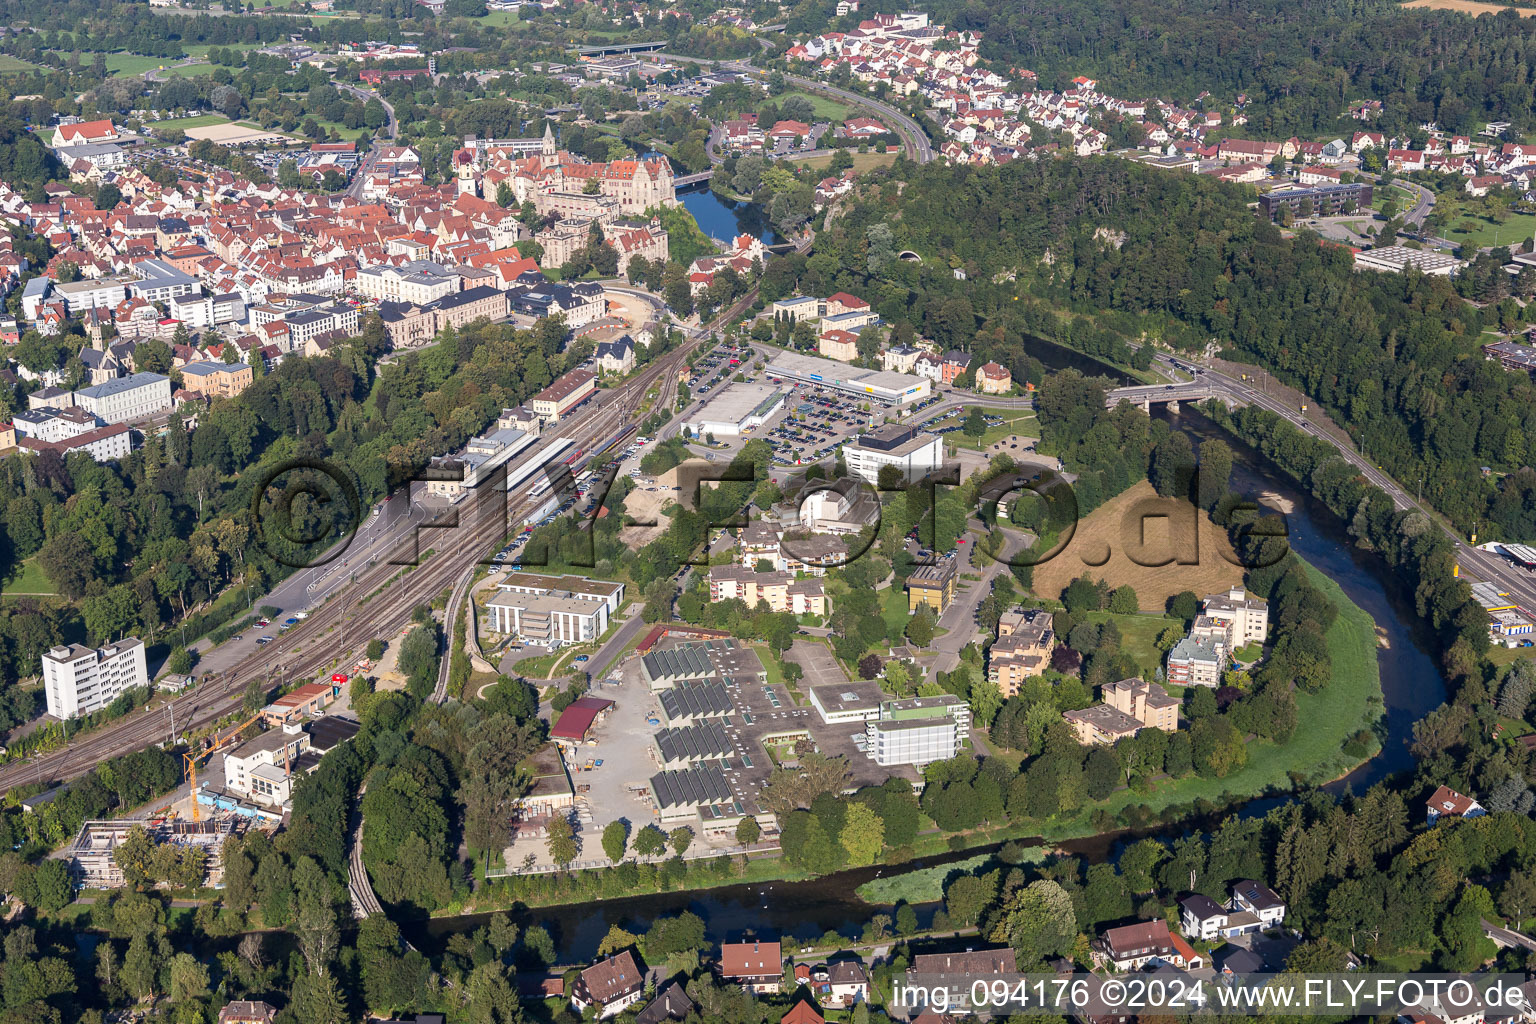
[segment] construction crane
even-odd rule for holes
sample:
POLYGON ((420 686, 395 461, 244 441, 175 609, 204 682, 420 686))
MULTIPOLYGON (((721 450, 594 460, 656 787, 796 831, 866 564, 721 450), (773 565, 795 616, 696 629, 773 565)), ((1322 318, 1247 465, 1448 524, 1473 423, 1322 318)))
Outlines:
POLYGON ((237 726, 228 733, 205 746, 203 750, 195 753, 190 752, 183 754, 186 767, 186 772, 192 799, 192 821, 200 821, 200 810, 197 798, 197 764, 214 753, 239 736, 245 728, 255 723, 264 716, 259 712, 237 726))

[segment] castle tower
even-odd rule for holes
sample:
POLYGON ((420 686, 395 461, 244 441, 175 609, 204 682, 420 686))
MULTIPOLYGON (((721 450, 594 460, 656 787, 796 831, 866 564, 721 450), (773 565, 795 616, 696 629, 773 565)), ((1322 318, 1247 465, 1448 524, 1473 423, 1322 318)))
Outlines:
POLYGON ((542 156, 547 157, 554 157, 556 154, 556 145, 552 130, 552 126, 547 121, 541 152, 542 156))

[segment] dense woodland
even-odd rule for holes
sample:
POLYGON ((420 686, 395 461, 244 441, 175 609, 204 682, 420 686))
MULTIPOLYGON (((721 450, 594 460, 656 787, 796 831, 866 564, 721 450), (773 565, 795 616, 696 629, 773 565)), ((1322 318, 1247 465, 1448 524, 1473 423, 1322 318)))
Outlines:
POLYGON ((1449 130, 1467 133, 1489 120, 1509 120, 1524 129, 1536 124, 1533 70, 1536 59, 1536 24, 1509 11, 1474 19, 1447 11, 1405 9, 1390 0, 1246 0, 1240 3, 1217 0, 1031 0, 1004 7, 966 0, 941 0, 931 9, 936 22, 983 33, 981 54, 1002 66, 1035 70, 1042 84, 1061 89, 1077 74, 1096 78, 1107 93, 1130 97, 1162 96, 1186 104, 1208 90, 1222 110, 1244 94, 1250 102, 1248 130, 1261 137, 1347 133, 1356 122, 1341 118, 1351 102, 1380 98, 1385 106, 1384 126, 1405 129, 1432 120, 1449 130))
POLYGON ((1536 539, 1536 476, 1525 469, 1532 456, 1526 438, 1536 437, 1536 392, 1528 375, 1504 372, 1477 350, 1483 314, 1443 278, 1354 273, 1350 253, 1306 234, 1291 240, 1250 212, 1246 190, 1190 175, 1168 175, 1120 160, 1026 161, 988 170, 900 164, 889 182, 865 190, 864 199, 821 237, 801 276, 821 265, 834 281, 870 297, 886 320, 911 323, 929 336, 1013 366, 1015 376, 1029 378, 1028 337, 1040 334, 1093 350, 1147 336, 1186 350, 1215 339, 1236 359, 1260 363, 1324 404, 1370 456, 1401 482, 1422 481, 1423 495, 1464 532, 1497 533, 1514 540, 1536 539), (904 247, 927 255, 922 265, 892 259, 904 247), (965 270, 965 282, 948 273, 951 266, 965 270))

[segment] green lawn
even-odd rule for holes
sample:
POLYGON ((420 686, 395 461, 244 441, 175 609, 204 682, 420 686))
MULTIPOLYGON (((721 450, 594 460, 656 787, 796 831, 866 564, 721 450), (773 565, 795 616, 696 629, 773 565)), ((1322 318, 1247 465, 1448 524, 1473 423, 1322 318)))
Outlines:
MULTIPOLYGON (((168 68, 176 62, 176 58, 151 57, 123 52, 106 54, 105 62, 108 71, 114 75, 131 76, 139 76, 149 71, 164 67, 168 68)), ((86 64, 91 62, 82 54, 82 62, 86 64)))
POLYGON ((775 99, 781 106, 783 101, 791 96, 803 97, 811 102, 816 120, 821 121, 844 121, 849 115, 850 108, 847 104, 820 94, 799 90, 786 91, 775 99))
POLYGON ((518 23, 519 15, 517 11, 499 10, 489 12, 485 18, 479 20, 479 24, 495 27, 505 27, 518 23))
POLYGON ((1513 648, 1507 648, 1502 645, 1495 645, 1490 648, 1487 654, 1488 660, 1496 666, 1502 667, 1512 664, 1516 661, 1536 656, 1536 647, 1526 648, 1517 647, 1513 648))
POLYGON ((148 127, 159 129, 178 129, 182 130, 230 123, 229 119, 221 115, 215 114, 204 114, 195 116, 151 122, 148 127))
POLYGON ((0 73, 39 70, 38 66, 4 54, 0 54, 0 73))
POLYGON ((759 647, 753 647, 754 651, 766 674, 766 680, 769 685, 785 685, 783 674, 778 661, 772 654, 759 647))
MULTIPOLYGON (((896 154, 871 152, 861 153, 854 151, 853 156, 853 171, 861 175, 873 169, 889 166, 895 162, 896 154)), ((815 169, 823 169, 830 166, 834 154, 826 154, 821 156, 789 161, 793 163, 815 169)))
POLYGON ((55 595, 54 588, 34 557, 24 560, 19 571, 9 579, 0 584, 0 596, 55 595))
POLYGON ((1176 621, 1160 615, 1118 614, 1106 612, 1086 613, 1087 620, 1099 623, 1112 620, 1122 635, 1122 650, 1134 657, 1149 679, 1155 673, 1155 669, 1162 664, 1163 656, 1156 646, 1157 635, 1170 625, 1179 625, 1176 621))
POLYGON ((1477 247, 1496 246, 1506 246, 1522 242, 1536 233, 1536 214, 1510 214, 1501 225, 1485 218, 1468 216, 1457 217, 1448 227, 1444 234, 1446 238, 1459 244, 1477 247), (1462 224, 1470 224, 1474 230, 1466 231, 1462 229, 1462 224))
POLYGON ((894 585, 878 592, 881 600, 882 617, 889 628, 894 626, 904 630, 910 618, 908 610, 908 596, 902 586, 894 585))
POLYGON ((1379 212, 1386 201, 1390 198, 1396 202, 1399 214, 1411 208, 1416 201, 1415 193, 1394 184, 1384 188, 1378 187, 1373 190, 1372 208, 1379 212))
POLYGON ((1294 788, 1293 778, 1310 783, 1326 782, 1344 775, 1358 763, 1342 754, 1342 746, 1353 733, 1372 724, 1384 712, 1374 622, 1364 610, 1350 601, 1336 584, 1310 565, 1306 567, 1312 582, 1338 607, 1339 614, 1326 637, 1332 660, 1332 680, 1320 694, 1296 693, 1299 726, 1290 743, 1282 746, 1266 743, 1249 743, 1249 761, 1243 769, 1223 779, 1191 777, 1175 781, 1164 780, 1146 795, 1121 790, 1099 805, 1113 813, 1130 804, 1139 804, 1154 812, 1171 804, 1203 799, 1221 801, 1258 795, 1271 789, 1288 791, 1294 788))

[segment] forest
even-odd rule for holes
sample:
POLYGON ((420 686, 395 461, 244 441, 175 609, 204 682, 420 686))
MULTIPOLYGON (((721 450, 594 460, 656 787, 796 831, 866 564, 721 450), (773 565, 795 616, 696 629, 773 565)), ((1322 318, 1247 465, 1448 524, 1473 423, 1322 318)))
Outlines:
POLYGON ((1230 359, 1260 364, 1324 405, 1364 452, 1401 482, 1422 481, 1422 495, 1466 534, 1493 523, 1506 540, 1536 539, 1536 476, 1522 471, 1533 457, 1526 438, 1536 436, 1536 389, 1527 375, 1505 372, 1482 357, 1477 341, 1484 315, 1443 278, 1355 273, 1349 252, 1304 233, 1292 239, 1248 210, 1249 192, 1201 176, 1169 174, 1112 158, 1023 162, 985 169, 898 164, 888 181, 864 188, 860 200, 821 237, 804 270, 821 262, 837 285, 868 296, 886 321, 910 324, 945 347, 962 347, 1029 373, 1029 337, 1042 335, 1077 347, 1077 338, 1153 339, 1176 349, 1196 349, 1215 339, 1230 359), (927 256, 921 265, 891 258, 907 247, 927 256), (951 265, 965 271, 964 282, 948 272, 951 265))
POLYGON ((1249 123, 1244 130, 1266 138, 1349 133, 1355 123, 1342 116, 1351 102, 1379 98, 1385 110, 1376 130, 1406 130, 1432 120, 1448 131, 1470 134, 1488 120, 1510 120, 1522 133, 1535 125, 1536 24, 1510 10, 1474 18, 1454 12, 1406 8, 1391 0, 1249 0, 1240 4, 1213 0, 1030 0, 1004 7, 968 0, 940 0, 931 8, 934 20, 951 28, 982 33, 981 55, 1002 67, 1036 71, 1043 86, 1061 89, 1076 75, 1092 76, 1109 94, 1127 97, 1162 97, 1187 105, 1208 90, 1220 110, 1246 96, 1249 123))

